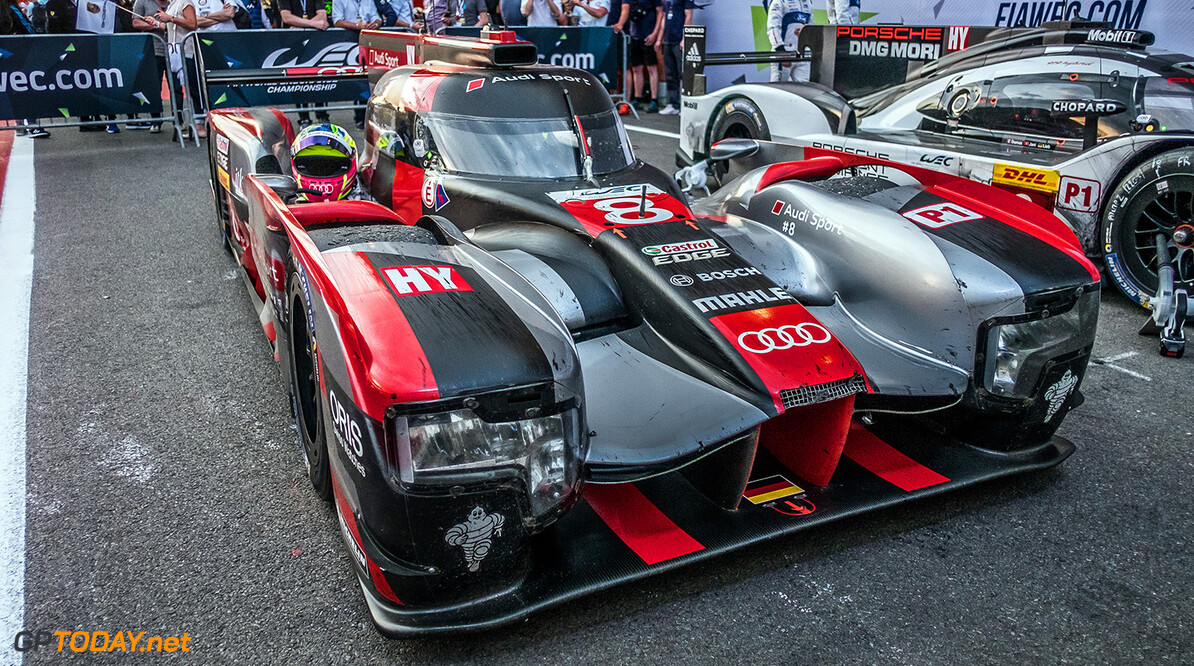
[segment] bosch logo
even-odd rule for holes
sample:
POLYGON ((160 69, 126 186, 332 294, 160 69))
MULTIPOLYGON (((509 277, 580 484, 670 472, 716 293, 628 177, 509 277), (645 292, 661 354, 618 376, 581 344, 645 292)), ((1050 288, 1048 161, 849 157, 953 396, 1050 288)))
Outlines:
POLYGON ((672 275, 669 281, 672 285, 679 287, 684 287, 691 286, 694 282, 693 278, 682 274, 672 275))
POLYGON ((825 343, 830 341, 832 337, 828 330, 818 324, 810 322, 746 332, 739 335, 738 340, 739 347, 754 354, 763 354, 774 351, 825 343))

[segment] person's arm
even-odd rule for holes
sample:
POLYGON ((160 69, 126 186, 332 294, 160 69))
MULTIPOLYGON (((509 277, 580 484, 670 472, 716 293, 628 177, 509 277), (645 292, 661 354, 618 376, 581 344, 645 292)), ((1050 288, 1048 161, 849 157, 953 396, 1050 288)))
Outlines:
POLYGON ((575 0, 575 5, 595 18, 599 19, 608 15, 609 11, 607 8, 601 7, 594 7, 593 5, 586 3, 582 0, 575 0))
POLYGON ((620 34, 622 33, 629 18, 630 9, 628 0, 623 0, 621 7, 620 15, 617 23, 613 27, 616 34, 620 34))
POLYGON ((153 12, 147 12, 142 16, 138 11, 138 15, 133 17, 132 22, 133 29, 140 31, 151 32, 162 29, 163 25, 152 16, 153 12))
POLYGON ((208 28, 221 23, 232 20, 235 14, 235 5, 228 1, 221 9, 204 16, 197 18, 197 27, 200 29, 208 28))
POLYGON ((311 26, 319 30, 326 30, 329 26, 326 10, 322 9, 317 11, 315 16, 311 21, 311 26))
POLYGON ((533 10, 533 5, 536 0, 524 0, 521 6, 521 12, 524 17, 529 17, 533 10))
POLYGON ((169 14, 162 9, 155 13, 154 18, 163 23, 168 24, 174 24, 186 31, 193 31, 197 29, 197 23, 196 14, 193 6, 187 5, 183 10, 182 15, 177 17, 169 14))
POLYGON ((659 40, 662 33, 664 20, 662 6, 657 6, 655 10, 656 16, 656 20, 655 27, 651 35, 646 38, 645 43, 646 46, 655 46, 659 40))

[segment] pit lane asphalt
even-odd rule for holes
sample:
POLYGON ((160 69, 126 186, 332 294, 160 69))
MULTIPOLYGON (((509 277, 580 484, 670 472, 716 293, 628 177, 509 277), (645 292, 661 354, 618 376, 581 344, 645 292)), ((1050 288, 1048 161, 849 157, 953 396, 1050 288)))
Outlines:
MULTIPOLYGON (((1194 562, 1191 558, 1194 422, 1189 410, 1194 353, 1179 361, 1157 357, 1155 340, 1134 334, 1144 314, 1112 290, 1105 290, 1096 357, 1135 355, 1091 367, 1083 385, 1088 400, 1061 428, 1080 450, 1060 467, 837 523, 584 598, 507 628, 452 639, 388 641, 372 628, 331 508, 315 498, 305 478, 281 379, 232 261, 218 244, 203 150, 181 150, 165 136, 129 131, 114 136, 63 129, 36 144, 37 211, 29 359, 26 629, 130 631, 192 635, 188 655, 89 655, 76 660, 102 663, 305 664, 356 663, 652 663, 972 664, 1019 663, 1144 664, 1194 662, 1194 562)), ((637 155, 671 172, 675 140, 632 132, 637 155)), ((640 124, 677 132, 677 119, 650 115, 640 124)), ((58 664, 64 657, 44 651, 27 654, 26 664, 58 664)))

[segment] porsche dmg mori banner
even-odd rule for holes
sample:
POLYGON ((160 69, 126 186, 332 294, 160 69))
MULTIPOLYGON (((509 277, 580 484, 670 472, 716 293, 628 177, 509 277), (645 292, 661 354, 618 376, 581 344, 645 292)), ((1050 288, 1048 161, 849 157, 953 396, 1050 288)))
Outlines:
MULTIPOLYGON (((1106 22, 1114 29, 1150 31, 1156 35, 1156 48, 1194 54, 1194 12, 1187 0, 860 0, 861 24, 865 26, 939 26, 947 30, 951 27, 1036 27, 1047 21, 1072 20, 1106 22)), ((767 0, 698 0, 694 23, 708 26, 708 51, 714 53, 771 50, 766 31, 767 0)), ((876 53, 863 53, 862 48, 900 49, 898 56, 922 60, 934 54, 933 39, 910 37, 906 39, 877 40, 891 42, 887 47, 874 44, 875 40, 864 39, 856 40, 854 57, 869 57, 874 66, 876 53)), ((707 88, 712 91, 733 83, 764 81, 768 79, 768 65, 715 66, 706 70, 707 88)), ((814 24, 827 24, 826 0, 811 0, 814 24)), ((950 34, 946 31, 944 38, 947 45, 950 34)))
POLYGON ((36 119, 140 113, 161 115, 160 83, 150 35, 29 35, 0 37, 0 119, 36 119))
POLYGON ((202 64, 205 71, 208 98, 211 108, 278 105, 319 102, 364 103, 368 95, 368 83, 359 62, 358 32, 341 29, 324 30, 254 30, 194 33, 199 42, 202 64))
MULTIPOLYGON (((615 89, 617 82, 617 74, 621 66, 621 36, 616 35, 611 27, 515 27, 511 28, 521 39, 534 43, 537 48, 539 63, 585 70, 600 78, 609 90, 615 89)), ((480 28, 447 28, 444 35, 479 36, 480 28)))

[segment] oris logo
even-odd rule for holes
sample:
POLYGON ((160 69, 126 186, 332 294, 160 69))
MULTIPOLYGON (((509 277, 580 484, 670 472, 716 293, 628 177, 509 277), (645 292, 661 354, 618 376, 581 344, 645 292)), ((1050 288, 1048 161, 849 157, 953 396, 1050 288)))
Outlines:
POLYGON ((823 327, 818 324, 810 322, 806 322, 794 325, 786 325, 775 328, 767 328, 756 331, 750 331, 740 334, 737 339, 739 347, 754 354, 764 354, 774 351, 825 343, 832 339, 832 335, 823 327))

